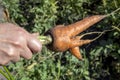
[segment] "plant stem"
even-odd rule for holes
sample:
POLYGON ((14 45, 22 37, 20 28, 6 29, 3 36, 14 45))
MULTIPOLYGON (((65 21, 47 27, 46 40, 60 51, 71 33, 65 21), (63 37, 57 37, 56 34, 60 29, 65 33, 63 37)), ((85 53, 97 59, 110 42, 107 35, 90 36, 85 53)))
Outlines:
POLYGON ((118 8, 118 6, 116 0, 113 0, 114 2, 115 7, 118 8))
POLYGON ((10 80, 14 80, 13 76, 11 74, 7 68, 6 66, 3 66, 4 69, 8 75, 10 79, 10 80))
POLYGON ((112 27, 120 32, 120 28, 116 27, 117 26, 112 26, 112 27))
POLYGON ((102 0, 103 6, 105 7, 107 3, 106 4, 106 0, 102 0))
POLYGON ((61 67, 61 63, 62 62, 58 61, 58 75, 57 79, 59 80, 61 71, 60 69, 61 67))
POLYGON ((10 80, 9 76, 4 72, 2 71, 4 70, 0 69, 0 74, 1 74, 8 80, 10 80))
POLYGON ((119 11, 120 11, 120 7, 110 13, 109 13, 105 16, 107 17, 114 14, 119 11))
POLYGON ((46 44, 48 44, 52 42, 52 37, 49 35, 45 36, 38 36, 38 40, 39 39, 41 43, 45 45, 46 44))

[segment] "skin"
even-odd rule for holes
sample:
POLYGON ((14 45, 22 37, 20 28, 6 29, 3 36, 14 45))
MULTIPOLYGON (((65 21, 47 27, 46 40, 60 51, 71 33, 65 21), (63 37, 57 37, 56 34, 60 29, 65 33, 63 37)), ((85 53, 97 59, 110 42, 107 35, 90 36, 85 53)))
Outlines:
POLYGON ((34 34, 31 34, 27 32, 27 31, 20 27, 14 24, 8 23, 1 23, 0 26, 0 65, 4 65, 10 62, 16 62, 20 60, 20 57, 22 57, 26 59, 31 59, 32 55, 32 53, 35 53, 41 51, 42 46, 38 39, 37 38, 38 35, 34 34))

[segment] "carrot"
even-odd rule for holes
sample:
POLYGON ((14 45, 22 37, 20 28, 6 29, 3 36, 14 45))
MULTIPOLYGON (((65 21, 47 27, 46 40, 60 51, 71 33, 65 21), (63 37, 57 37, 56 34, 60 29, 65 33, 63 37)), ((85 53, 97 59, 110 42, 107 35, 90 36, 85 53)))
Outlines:
POLYGON ((73 47, 75 48, 70 48, 70 51, 77 59, 82 60, 82 56, 80 52, 79 47, 73 47))
POLYGON ((69 25, 65 28, 67 28, 68 31, 69 29, 69 33, 71 37, 76 35, 84 31, 93 25, 101 20, 107 16, 105 15, 95 15, 90 17, 84 18, 84 19, 73 24, 69 25))
POLYGON ((49 30, 47 33, 48 34, 52 37, 52 43, 51 43, 47 45, 49 49, 53 50, 54 51, 58 51, 62 52, 70 49, 70 52, 79 59, 82 59, 82 57, 79 50, 78 46, 83 46, 81 45, 87 44, 93 41, 91 40, 81 40, 82 35, 80 36, 75 36, 77 35, 90 27, 94 24, 98 22, 104 18, 105 18, 105 15, 96 15, 94 16, 88 17, 84 19, 73 24, 68 25, 66 26, 62 25, 58 25, 55 27, 49 30))
POLYGON ((117 9, 111 13, 106 15, 96 15, 89 17, 85 18, 82 20, 72 24, 64 26, 65 25, 57 25, 57 26, 53 28, 48 31, 47 31, 46 35, 47 35, 51 36, 52 40, 52 42, 47 45, 48 48, 54 51, 60 51, 62 52, 68 50, 77 58, 80 60, 82 60, 82 57, 79 50, 79 47, 89 43, 99 38, 102 34, 106 32, 107 31, 99 32, 94 32, 88 33, 78 36, 77 35, 82 32, 84 31, 96 23, 109 16, 113 14, 119 10, 120 10, 120 8, 117 9), (82 39, 81 38, 86 35, 95 34, 95 33, 100 34, 99 36, 91 40, 89 39, 84 40, 82 39))

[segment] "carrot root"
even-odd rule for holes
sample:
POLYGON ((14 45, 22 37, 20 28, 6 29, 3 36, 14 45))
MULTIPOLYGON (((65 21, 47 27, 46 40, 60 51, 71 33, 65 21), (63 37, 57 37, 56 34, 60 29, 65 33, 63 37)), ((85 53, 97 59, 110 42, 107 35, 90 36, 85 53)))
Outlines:
POLYGON ((79 46, 81 46, 89 43, 96 40, 97 39, 103 34, 107 31, 110 31, 108 30, 101 32, 93 32, 84 34, 80 36, 76 36, 87 29, 98 22, 107 17, 115 13, 120 10, 120 8, 118 8, 118 9, 114 11, 109 14, 105 15, 96 15, 89 17, 85 18, 82 20, 72 24, 64 26, 65 25, 58 25, 55 27, 49 30, 47 34, 49 34, 52 39, 53 40, 49 42, 52 42, 47 45, 49 49, 54 50, 52 51, 57 51, 62 52, 67 50, 71 50, 70 51, 73 55, 79 59, 82 59, 82 57, 79 50, 79 46), (87 35, 91 35, 92 34, 98 34, 100 35, 95 38, 90 40, 91 39, 85 39, 87 40, 80 39, 83 37, 87 35))
POLYGON ((80 33, 84 31, 93 25, 106 17, 106 15, 95 15, 90 17, 84 18, 84 19, 73 24, 69 25, 66 27, 64 28, 68 28, 65 30, 68 30, 70 35, 68 36, 72 37, 79 34, 80 33))
POLYGON ((117 9, 106 15, 105 17, 109 17, 109 16, 114 14, 120 10, 120 8, 117 8, 117 9))
POLYGON ((75 48, 71 48, 70 51, 72 54, 73 55, 77 58, 77 59, 82 60, 82 56, 80 52, 79 47, 73 47, 75 48))

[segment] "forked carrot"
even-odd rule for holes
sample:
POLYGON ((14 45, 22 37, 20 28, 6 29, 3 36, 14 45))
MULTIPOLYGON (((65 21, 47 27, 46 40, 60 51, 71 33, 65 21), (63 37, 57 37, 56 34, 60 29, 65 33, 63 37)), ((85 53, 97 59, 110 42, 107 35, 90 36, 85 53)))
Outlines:
MULTIPOLYGON (((62 51, 70 50, 71 53, 80 60, 82 59, 82 57, 79 50, 79 46, 81 46, 85 44, 87 44, 97 39, 99 36, 96 38, 91 40, 89 39, 85 40, 81 39, 83 36, 88 34, 89 35, 88 33, 78 36, 78 34, 84 31, 96 23, 109 16, 112 14, 113 14, 119 10, 120 10, 120 8, 118 8, 118 9, 109 14, 105 15, 96 15, 89 17, 85 18, 82 20, 72 24, 64 26, 65 25, 58 25, 55 27, 49 30, 46 34, 51 36, 52 37, 52 41, 51 43, 47 45, 49 49, 53 50, 54 51, 59 51, 64 52, 62 51)), ((102 33, 101 31, 101 33, 100 36, 102 33)))

